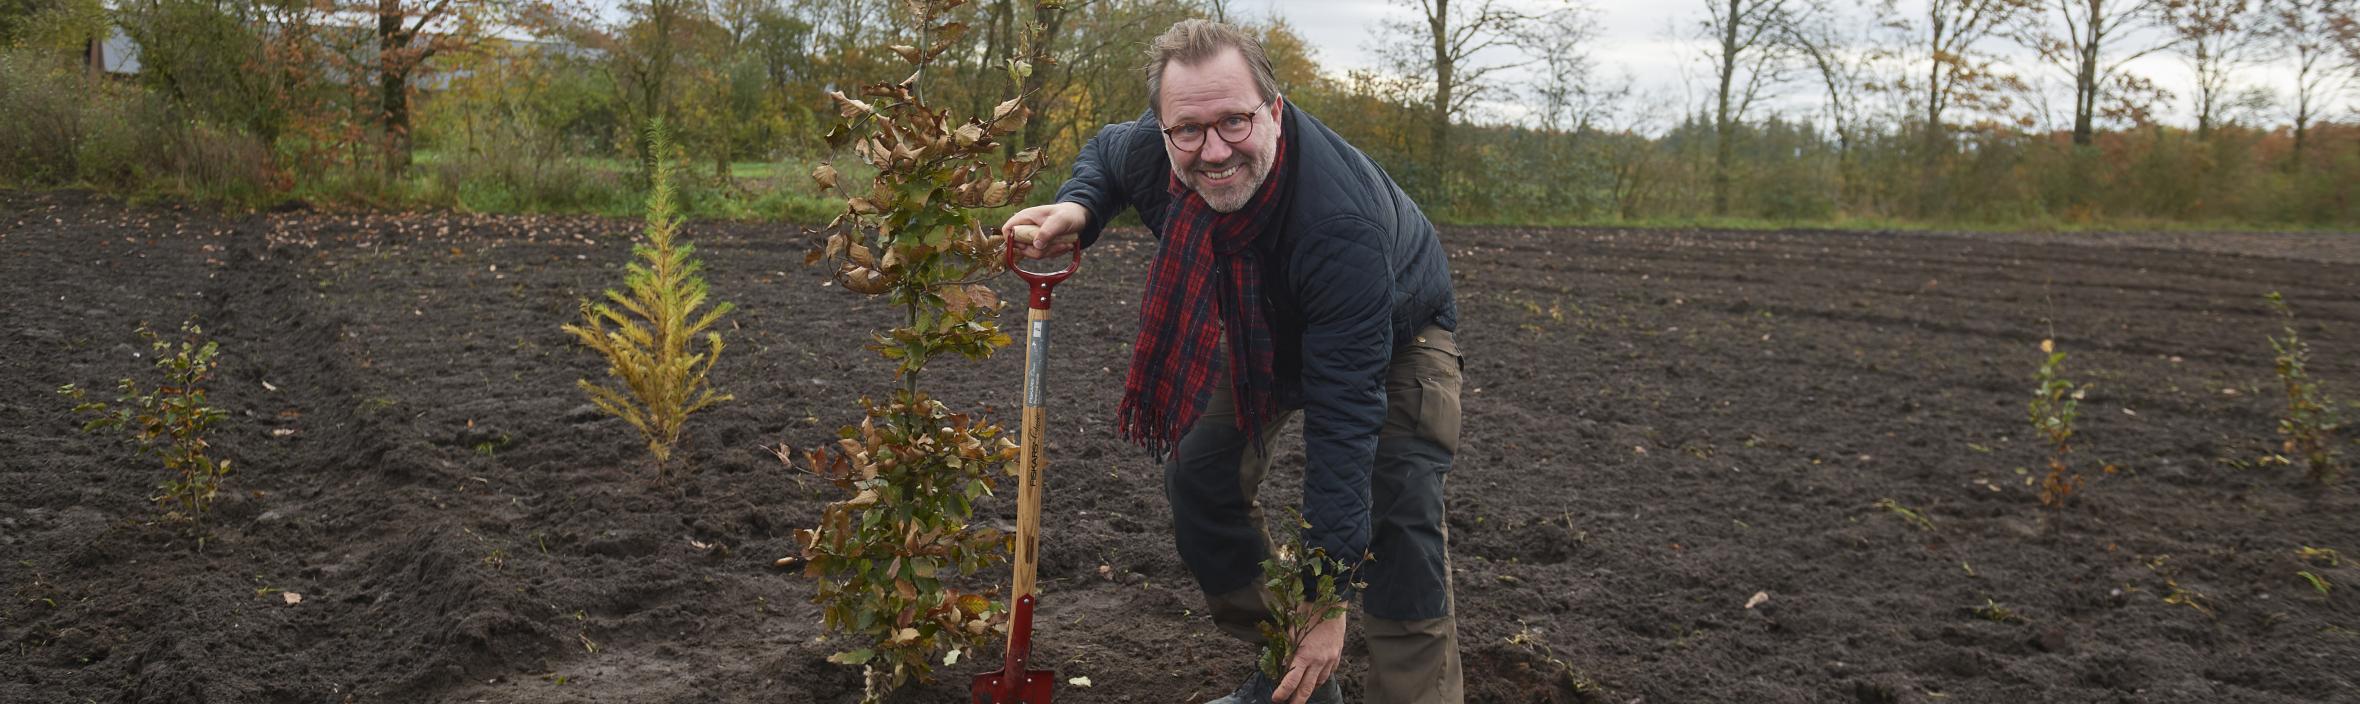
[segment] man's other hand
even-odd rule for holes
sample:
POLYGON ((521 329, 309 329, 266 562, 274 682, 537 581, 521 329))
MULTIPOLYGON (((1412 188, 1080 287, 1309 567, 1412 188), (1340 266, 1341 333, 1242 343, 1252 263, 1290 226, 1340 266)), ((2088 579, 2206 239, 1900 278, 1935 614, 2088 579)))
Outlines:
MULTIPOLYGON (((1336 618, 1317 622, 1298 644, 1287 674, 1272 693, 1272 701, 1290 704, 1304 704, 1322 684, 1332 676, 1340 666, 1341 654, 1345 639, 1347 617, 1340 613, 1336 618)), ((1316 611, 1306 617, 1317 618, 1316 611)), ((1314 608, 1307 604, 1306 609, 1314 608)))
POLYGON ((1026 208, 1013 214, 1001 228, 1010 238, 1010 246, 1018 247, 1018 253, 1029 259, 1041 259, 1063 255, 1077 247, 1080 232, 1088 226, 1088 209, 1077 203, 1064 202, 1026 208))

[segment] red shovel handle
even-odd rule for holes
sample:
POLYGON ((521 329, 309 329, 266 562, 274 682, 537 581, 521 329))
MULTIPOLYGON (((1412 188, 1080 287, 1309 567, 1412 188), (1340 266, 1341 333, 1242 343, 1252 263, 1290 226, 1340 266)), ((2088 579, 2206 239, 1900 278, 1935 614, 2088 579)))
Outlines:
POLYGON ((1032 309, 1050 309, 1052 289, 1078 270, 1080 251, 1078 246, 1072 250, 1072 259, 1068 266, 1060 271, 1044 273, 1028 271, 1020 267, 1017 260, 1017 245, 1011 232, 1004 240, 1003 253, 1005 267, 1029 284, 1028 306, 1032 309))

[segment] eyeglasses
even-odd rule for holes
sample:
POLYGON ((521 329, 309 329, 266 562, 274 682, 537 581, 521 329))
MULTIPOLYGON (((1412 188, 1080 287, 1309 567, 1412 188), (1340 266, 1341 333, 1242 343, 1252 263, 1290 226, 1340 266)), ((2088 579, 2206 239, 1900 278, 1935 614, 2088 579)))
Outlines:
POLYGON ((1199 151, 1205 145, 1207 132, 1217 132, 1225 143, 1235 144, 1248 139, 1252 134, 1255 114, 1270 103, 1266 101, 1249 111, 1229 114, 1221 117, 1210 127, 1195 123, 1184 123, 1164 128, 1162 132, 1176 149, 1192 153, 1199 151))

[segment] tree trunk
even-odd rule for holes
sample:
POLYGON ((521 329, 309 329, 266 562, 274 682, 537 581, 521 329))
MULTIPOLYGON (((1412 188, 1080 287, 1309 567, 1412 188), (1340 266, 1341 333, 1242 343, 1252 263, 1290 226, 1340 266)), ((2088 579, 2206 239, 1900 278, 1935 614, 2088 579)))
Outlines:
POLYGON ((1713 216, 1724 216, 1728 215, 1734 140, 1731 108, 1733 79, 1738 63, 1741 0, 1728 0, 1727 20, 1723 22, 1716 112, 1714 129, 1715 139, 1715 159, 1711 179, 1713 216))
POLYGON ((2093 37, 2080 53, 2076 73, 2076 105, 2072 138, 2073 144, 2079 147, 2091 146, 2093 139, 2093 125, 2095 104, 2098 100, 2099 87, 2097 77, 2097 43, 2093 37))
MULTIPOLYGON (((1433 46, 1435 81, 1430 128, 1430 165, 1433 170, 1434 186, 1433 196, 1445 198, 1451 161, 1449 148, 1451 121, 1450 109, 1454 88, 1454 62, 1449 50, 1449 0, 1435 0, 1431 13, 1427 19, 1433 46)), ((1443 206, 1448 207, 1447 199, 1443 206)))
MULTIPOLYGON (((1942 82, 1943 63, 1938 58, 1931 63, 1927 85, 1926 114, 1923 129, 1920 180, 1917 203, 1920 217, 1930 217, 1936 207, 1941 162, 1946 142, 1942 120, 1944 97, 1942 82)), ((1933 54, 1938 57, 1942 50, 1942 25, 1937 17, 1934 24, 1933 54)))
POLYGON ((2308 114, 2299 114, 2294 118, 2293 140, 2288 169, 2290 173, 2301 174, 2303 170, 2306 137, 2309 118, 2308 114))
MULTIPOLYGON (((1057 9, 1041 8, 1037 17, 1041 30, 1038 34, 1040 45, 1034 49, 1034 55, 1045 57, 1052 55, 1051 51, 1055 38, 1060 36, 1064 11, 1061 7, 1057 9)), ((1031 74, 1026 77, 1020 89, 1019 96, 1034 96, 1032 102, 1036 108, 1043 107, 1044 102, 1037 97, 1044 88, 1051 73, 1048 65, 1035 65, 1031 74)), ((1022 130, 1022 144, 1026 148, 1040 146, 1048 138, 1047 131, 1051 124, 1037 114, 1032 119, 1028 119, 1022 130)))
POLYGON ((399 0, 378 0, 378 62, 379 66, 381 123, 384 134, 382 167, 388 177, 399 177, 409 165, 412 156, 411 125, 407 91, 408 75, 414 64, 403 57, 409 40, 401 29, 404 16, 399 0))

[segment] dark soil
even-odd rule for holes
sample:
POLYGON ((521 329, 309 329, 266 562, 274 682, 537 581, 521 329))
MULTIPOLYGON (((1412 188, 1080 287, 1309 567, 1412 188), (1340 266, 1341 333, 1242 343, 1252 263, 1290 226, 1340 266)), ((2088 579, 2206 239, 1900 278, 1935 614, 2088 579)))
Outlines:
MULTIPOLYGON (((2360 529, 2353 481, 2322 491, 2268 457, 2280 394, 2265 336, 2279 330, 2261 295, 2280 289, 2297 305, 2317 376, 2343 397, 2360 399, 2360 238, 2335 235, 2051 236, 1561 230, 1449 230, 1467 350, 1465 446, 1449 490, 1469 699, 1481 702, 2360 702, 2360 529), (2073 460, 2091 479, 2073 506, 2042 510, 2025 469, 2045 461, 2024 414, 2043 337, 2070 353, 2067 376, 2092 383, 2073 460), (2339 565, 2297 557, 2302 546, 2342 549, 2339 565), (1923 530, 1882 500, 1930 518, 1923 530)), ((862 348, 889 313, 801 265, 806 242, 785 225, 691 225, 716 297, 737 303, 715 380, 738 399, 691 420, 690 477, 661 484, 629 428, 589 410, 574 383, 603 367, 559 331, 583 298, 618 283, 635 223, 600 219, 295 213, 234 217, 128 205, 79 193, 0 193, 0 699, 9 702, 850 702, 860 675, 834 664, 804 576, 772 565, 833 496, 827 484, 782 466, 765 446, 815 446, 856 416, 856 398, 887 389, 886 366, 862 348), (215 448, 236 463, 230 492, 202 528, 161 521, 148 499, 162 471, 119 440, 81 434, 58 384, 100 388, 148 369, 133 329, 196 318, 224 348, 213 401, 232 415, 215 448)), ((1149 242, 1132 232, 1096 249, 1058 298, 1040 658, 1058 671, 1060 702, 1202 702, 1243 677, 1251 655, 1214 631, 1170 545, 1158 470, 1110 430, 1149 242)), ((928 380, 953 405, 1013 421, 1021 353, 981 363, 945 362, 928 380)), ((960 701, 968 676, 998 666, 988 652, 897 700, 960 701)), ((1300 446, 1289 438, 1269 494, 1283 506, 1299 493, 1300 446)), ((1361 666, 1347 665, 1343 686, 1356 699, 1361 666)))

